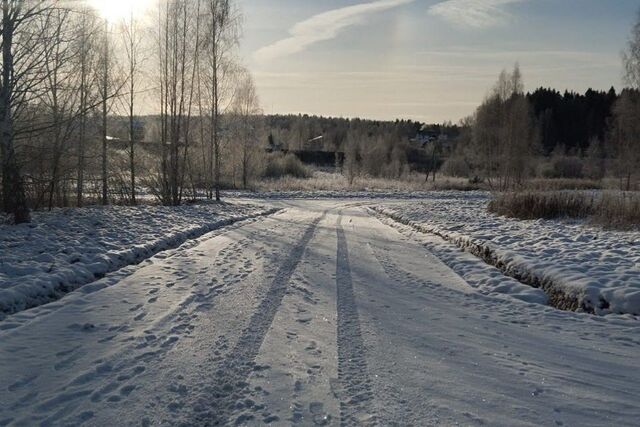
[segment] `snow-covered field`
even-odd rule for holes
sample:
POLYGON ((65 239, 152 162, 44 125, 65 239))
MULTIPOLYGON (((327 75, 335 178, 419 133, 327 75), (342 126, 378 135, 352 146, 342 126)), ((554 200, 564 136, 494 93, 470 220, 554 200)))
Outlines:
POLYGON ((32 223, 18 226, 0 225, 0 320, 7 315, 57 299, 63 295, 125 266, 138 263, 163 250, 175 247, 192 238, 198 237, 210 231, 233 222, 267 213, 267 209, 258 205, 198 204, 189 206, 173 207, 148 206, 136 207, 96 207, 81 209, 58 209, 52 212, 34 212, 32 223))
POLYGON ((570 299, 575 299, 581 308, 601 314, 615 313, 640 314, 640 233, 610 231, 592 227, 576 221, 557 221, 547 220, 525 221, 495 216, 486 211, 489 195, 480 192, 468 193, 443 192, 434 193, 418 201, 407 203, 380 203, 375 207, 378 212, 422 231, 436 234, 455 244, 488 260, 505 272, 525 282, 539 285, 549 293, 560 292, 570 299))

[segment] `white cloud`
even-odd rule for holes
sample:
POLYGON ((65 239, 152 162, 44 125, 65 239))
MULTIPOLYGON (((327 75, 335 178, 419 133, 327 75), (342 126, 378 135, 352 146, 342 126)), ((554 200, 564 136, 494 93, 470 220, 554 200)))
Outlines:
POLYGON ((516 3, 520 3, 527 0, 447 0, 430 7, 429 13, 439 17, 457 26, 468 28, 483 29, 492 27, 503 24, 512 17, 505 9, 506 6, 516 3))
POLYGON ((343 31, 350 27, 364 23, 367 16, 376 13, 381 12, 414 2, 416 0, 378 0, 323 12, 297 24, 290 29, 290 37, 278 41, 270 45, 257 50, 254 54, 255 60, 265 61, 294 54, 302 51, 310 46, 319 42, 334 39, 343 31))

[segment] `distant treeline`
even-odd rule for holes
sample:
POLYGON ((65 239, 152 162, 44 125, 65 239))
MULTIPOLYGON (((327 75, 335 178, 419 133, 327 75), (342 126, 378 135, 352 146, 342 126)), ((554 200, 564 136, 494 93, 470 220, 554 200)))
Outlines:
POLYGON ((613 108, 619 96, 613 87, 608 91, 600 91, 589 89, 583 94, 566 91, 562 93, 554 89, 540 88, 533 92, 526 95, 535 116, 539 132, 539 141, 546 156, 561 149, 566 151, 562 154, 583 154, 594 140, 602 141, 607 137, 607 133, 611 126, 611 119, 613 115, 613 108))
MULTIPOLYGON (((583 94, 570 91, 561 92, 550 88, 539 88, 525 95, 531 106, 539 132, 539 144, 545 156, 562 150, 564 154, 584 154, 592 141, 604 141, 610 128, 614 105, 620 96, 613 87, 607 91, 589 89, 583 94)), ((461 126, 446 122, 442 124, 427 124, 412 120, 378 121, 372 120, 322 117, 313 115, 266 115, 266 125, 271 134, 271 140, 287 149, 296 150, 302 149, 305 145, 309 148, 320 148, 327 150, 343 149, 347 136, 351 134, 366 137, 378 135, 394 135, 400 140, 414 138, 421 132, 436 136, 444 133, 451 140, 459 135, 461 126), (311 141, 318 136, 324 137, 316 141, 311 141)))
POLYGON ((297 115, 265 115, 266 127, 269 132, 269 141, 289 150, 318 149, 330 151, 343 151, 349 137, 366 140, 381 136, 385 137, 396 138, 398 142, 407 141, 416 137, 420 131, 435 135, 444 134, 454 138, 459 132, 459 127, 450 123, 427 125, 421 122, 409 120, 381 121, 356 118, 334 118, 303 114, 297 115))

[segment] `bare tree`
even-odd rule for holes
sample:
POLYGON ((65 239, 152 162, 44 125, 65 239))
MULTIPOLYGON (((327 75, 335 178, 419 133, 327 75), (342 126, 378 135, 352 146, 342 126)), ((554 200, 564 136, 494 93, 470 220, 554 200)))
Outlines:
POLYGON ((43 1, 27 2, 20 0, 2 0, 2 26, 0 33, 2 40, 2 68, 0 86, 0 155, 2 159, 2 188, 4 209, 13 215, 15 223, 30 222, 30 216, 24 184, 24 180, 17 157, 15 142, 20 133, 31 131, 26 127, 18 130, 16 123, 21 114, 25 114, 32 99, 36 97, 38 87, 48 76, 43 61, 43 55, 48 46, 45 34, 31 28, 35 19, 52 11, 55 4, 43 1))
POLYGON ((134 16, 132 9, 130 16, 127 22, 123 22, 122 29, 122 34, 128 68, 127 72, 128 88, 128 94, 126 100, 129 123, 129 160, 131 195, 131 204, 136 205, 136 181, 135 158, 135 143, 138 138, 138 133, 136 127, 136 110, 135 105, 141 68, 145 58, 142 54, 143 50, 143 34, 139 22, 134 16))
POLYGON ((637 15, 636 21, 632 29, 630 37, 626 49, 623 53, 624 79, 625 84, 629 87, 637 89, 640 89, 640 10, 637 15))
POLYGON ((640 53, 640 11, 631 32, 626 51, 623 54, 623 63, 625 72, 624 81, 628 88, 622 92, 614 108, 614 124, 611 137, 618 164, 618 172, 621 179, 623 189, 631 190, 632 178, 640 165, 640 53))
POLYGON ((500 191, 504 191, 512 187, 520 185, 526 177, 531 154, 536 142, 536 136, 529 104, 523 92, 522 75, 517 64, 512 74, 504 71, 500 74, 499 78, 491 93, 476 112, 473 128, 473 141, 481 172, 491 187, 500 191))
POLYGON ((236 132, 240 147, 240 160, 242 183, 243 188, 248 188, 249 175, 251 171, 256 150, 258 147, 258 137, 260 122, 260 115, 262 114, 256 89, 252 76, 246 70, 240 74, 238 88, 235 93, 233 107, 233 112, 236 119, 236 132))
POLYGON ((238 43, 238 34, 239 16, 229 0, 207 0, 208 8, 208 24, 207 28, 208 36, 207 40, 208 44, 206 67, 205 72, 209 95, 210 121, 210 161, 213 189, 211 196, 215 195, 216 202, 220 200, 221 174, 221 136, 220 127, 221 103, 225 94, 225 87, 228 83, 230 67, 230 50, 238 43))
MULTIPOLYGON (((86 102, 83 71, 78 75, 76 68, 77 62, 84 63, 82 43, 77 43, 75 37, 77 33, 74 28, 73 12, 69 9, 56 8, 43 19, 37 22, 38 28, 50 43, 43 57, 47 77, 43 83, 43 92, 39 103, 46 108, 47 113, 43 118, 49 126, 44 132, 50 142, 49 153, 51 163, 48 190, 49 194, 48 207, 52 210, 55 195, 61 196, 63 200, 59 204, 68 205, 68 182, 71 163, 67 161, 68 155, 73 147, 69 144, 78 129, 78 117, 80 122, 80 133, 84 132, 83 125, 83 118, 86 114, 87 103, 86 102)), ((46 111, 42 109, 41 114, 46 111)))
POLYGON ((356 139, 351 132, 347 137, 345 143, 345 156, 343 169, 348 181, 349 185, 351 187, 360 171, 361 155, 360 145, 357 139, 356 139))
POLYGON ((167 0, 160 6, 159 21, 159 48, 162 152, 161 173, 159 185, 162 202, 169 205, 178 205, 182 199, 186 160, 188 147, 190 122, 194 100, 194 83, 200 45, 198 33, 199 25, 191 25, 194 21, 199 22, 200 1, 176 0, 167 0))
POLYGON ((87 7, 81 7, 78 12, 79 19, 78 26, 78 33, 76 37, 79 52, 77 64, 80 72, 80 81, 78 89, 80 106, 77 156, 77 165, 76 202, 78 207, 83 206, 84 200, 84 188, 86 156, 87 122, 90 109, 95 102, 92 96, 95 84, 94 73, 96 63, 95 42, 97 31, 97 20, 95 15, 91 9, 87 7))
POLYGON ((109 91, 109 62, 110 58, 109 35, 109 22, 105 18, 104 27, 104 38, 102 62, 101 102, 102 106, 102 155, 101 159, 102 183, 102 196, 101 200, 103 205, 109 204, 108 195, 108 113, 109 91))
POLYGON ((624 89, 614 107, 614 121, 610 138, 610 143, 617 160, 617 169, 618 175, 621 181, 621 188, 629 192, 632 188, 632 179, 637 174, 640 167, 640 91, 631 89, 624 89))

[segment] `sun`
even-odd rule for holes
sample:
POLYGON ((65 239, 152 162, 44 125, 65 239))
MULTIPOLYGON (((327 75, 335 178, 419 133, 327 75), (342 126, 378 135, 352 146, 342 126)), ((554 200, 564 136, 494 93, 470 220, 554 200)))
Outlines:
POLYGON ((97 10, 102 17, 110 22, 115 23, 128 19, 132 16, 137 17, 141 17, 149 8, 153 0, 89 0, 89 4, 97 10))

